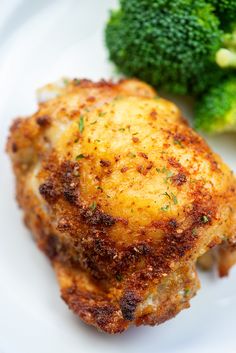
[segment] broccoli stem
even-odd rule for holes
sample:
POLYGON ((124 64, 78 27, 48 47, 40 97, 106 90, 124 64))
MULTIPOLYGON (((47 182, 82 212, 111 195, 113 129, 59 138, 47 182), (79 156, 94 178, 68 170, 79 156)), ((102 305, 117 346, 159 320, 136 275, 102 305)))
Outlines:
POLYGON ((216 56, 216 63, 222 68, 236 68, 236 29, 231 33, 226 33, 222 38, 223 47, 217 51, 216 56))
POLYGON ((223 43, 224 47, 229 49, 236 50, 236 28, 232 33, 228 33, 223 36, 223 43))
POLYGON ((222 48, 220 49, 219 49, 216 55, 216 61, 219 66, 223 68, 236 68, 236 52, 233 51, 228 49, 222 48))

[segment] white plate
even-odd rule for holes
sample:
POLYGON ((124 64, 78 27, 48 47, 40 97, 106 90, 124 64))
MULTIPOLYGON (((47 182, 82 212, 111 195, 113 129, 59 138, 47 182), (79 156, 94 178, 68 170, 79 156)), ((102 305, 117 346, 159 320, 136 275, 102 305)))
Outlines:
MULTIPOLYGON (((58 1, 40 0, 1 0, 0 5, 0 139, 1 146, 0 163, 0 184, 1 188, 0 205, 1 244, 0 249, 0 352, 9 353, 69 353, 92 352, 113 353, 117 352, 130 353, 152 352, 159 353, 236 353, 235 325, 236 321, 236 269, 232 270, 229 277, 221 280, 212 274, 201 274, 202 288, 191 303, 191 309, 183 311, 174 319, 158 327, 153 328, 149 327, 132 328, 122 335, 110 336, 100 333, 84 324, 70 312, 59 296, 59 292, 55 277, 46 258, 37 249, 21 220, 22 216, 16 205, 14 198, 14 183, 9 161, 3 150, 6 140, 8 127, 15 116, 32 113, 36 107, 34 90, 43 84, 57 79, 63 76, 84 77, 96 79, 113 77, 112 67, 108 62, 103 42, 103 28, 109 10, 117 1, 101 0, 62 0, 58 1)), ((236 172, 236 134, 207 139, 210 143, 223 157, 236 172)), ((189 117, 192 111, 187 104, 177 100, 189 117)))

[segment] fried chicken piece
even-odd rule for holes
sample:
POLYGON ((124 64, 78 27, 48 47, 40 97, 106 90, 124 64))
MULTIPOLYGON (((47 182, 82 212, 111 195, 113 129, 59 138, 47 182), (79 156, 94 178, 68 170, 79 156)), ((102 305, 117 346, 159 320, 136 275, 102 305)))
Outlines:
POLYGON ((236 208, 235 178, 230 170, 199 136, 190 128, 177 107, 172 103, 159 97, 151 87, 137 80, 125 80, 115 83, 103 81, 96 83, 86 80, 74 80, 57 87, 49 85, 39 92, 41 101, 38 111, 30 117, 18 119, 13 123, 7 146, 13 165, 17 183, 17 199, 24 212, 26 224, 31 230, 39 247, 49 257, 58 277, 62 297, 73 311, 87 323, 109 333, 122 332, 132 324, 139 325, 144 324, 155 325, 173 317, 181 310, 189 306, 189 301, 200 287, 195 267, 197 259, 213 247, 231 240, 235 234, 236 208))

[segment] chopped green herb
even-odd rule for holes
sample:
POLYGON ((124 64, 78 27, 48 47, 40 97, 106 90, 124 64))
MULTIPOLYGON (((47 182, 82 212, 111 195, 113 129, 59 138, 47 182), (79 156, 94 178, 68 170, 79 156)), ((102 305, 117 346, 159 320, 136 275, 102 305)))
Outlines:
POLYGON ((166 192, 162 195, 169 197, 167 198, 171 199, 171 197, 169 193, 167 192, 166 192))
POLYGON ((137 135, 139 133, 137 132, 133 133, 131 134, 133 135, 137 135))
POLYGON ((96 138, 95 142, 101 142, 101 140, 97 139, 96 138))
POLYGON ((165 212, 168 211, 169 207, 169 205, 164 205, 166 206, 161 207, 161 210, 165 212))
POLYGON ((178 203, 178 201, 176 195, 174 195, 171 191, 171 197, 175 205, 179 204, 178 203))
POLYGON ((171 192, 170 194, 167 192, 163 193, 164 196, 166 196, 171 200, 172 200, 175 205, 179 204, 178 203, 177 197, 171 192))
POLYGON ((175 139, 174 140, 174 144, 179 145, 181 147, 183 147, 181 140, 175 139))
POLYGON ((84 117, 82 116, 80 116, 79 125, 79 129, 80 133, 82 133, 84 129, 84 117))
POLYGON ((166 174, 166 178, 164 179, 165 183, 167 183, 169 178, 170 178, 175 174, 171 171, 170 171, 165 167, 161 168, 163 169, 157 168, 156 169, 156 170, 159 174, 159 172, 165 174, 166 174))
POLYGON ((204 224, 208 223, 209 220, 207 216, 205 215, 203 215, 201 219, 204 224))
POLYGON ((86 157, 82 154, 80 154, 76 156, 76 160, 79 160, 84 158, 86 157))
POLYGON ((189 288, 185 288, 184 293, 186 295, 188 295, 190 293, 190 289, 189 288))
POLYGON ((161 171, 162 173, 166 173, 168 171, 166 167, 163 167, 161 171))
POLYGON ((124 132, 125 130, 125 128, 119 128, 119 131, 124 132))
POLYGON ((76 78, 72 81, 77 85, 80 84, 81 80, 76 78))
POLYGON ((121 280, 122 282, 123 276, 121 274, 117 273, 116 276, 116 280, 120 282, 121 280))
POLYGON ((184 293, 186 295, 188 295, 190 292, 190 288, 185 288, 184 293))
POLYGON ((173 172, 169 171, 167 171, 166 176, 165 180, 164 178, 165 183, 168 183, 168 180, 175 174, 173 172))
POLYGON ((136 156, 134 153, 130 152, 128 154, 129 157, 133 158, 137 157, 136 156))
POLYGON ((93 125, 97 123, 97 120, 96 120, 89 125, 93 125))
POLYGON ((168 171, 167 174, 167 178, 168 178, 172 177, 174 173, 172 171, 168 171))
POLYGON ((68 85, 69 84, 69 80, 67 78, 63 78, 63 81, 64 85, 68 85))
POLYGON ((96 209, 97 205, 97 204, 98 203, 94 202, 90 205, 90 209, 93 211, 96 209))
POLYGON ((98 116, 99 114, 99 117, 102 117, 106 115, 108 113, 104 112, 99 112, 98 116))
POLYGON ((197 235, 197 229, 195 228, 193 228, 192 233, 193 235, 197 235))

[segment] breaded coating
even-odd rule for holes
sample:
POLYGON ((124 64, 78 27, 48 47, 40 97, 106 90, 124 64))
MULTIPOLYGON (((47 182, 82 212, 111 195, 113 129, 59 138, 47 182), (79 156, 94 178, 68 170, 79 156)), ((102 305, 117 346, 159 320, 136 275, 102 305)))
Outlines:
POLYGON ((195 268, 197 259, 210 249, 224 243, 220 257, 221 275, 225 274, 234 262, 233 252, 225 250, 233 245, 236 226, 236 205, 235 178, 231 171, 198 134, 191 129, 174 104, 162 98, 149 86, 137 80, 122 80, 117 83, 101 81, 97 83, 78 79, 58 85, 49 85, 39 91, 40 102, 38 111, 30 117, 14 120, 7 146, 16 177, 17 200, 24 212, 26 225, 30 228, 40 249, 49 257, 58 277, 62 297, 71 309, 87 323, 109 333, 120 333, 132 325, 159 324, 173 317, 182 309, 189 307, 189 302, 199 288, 199 283, 195 268), (223 267, 224 252, 227 258, 223 267))

